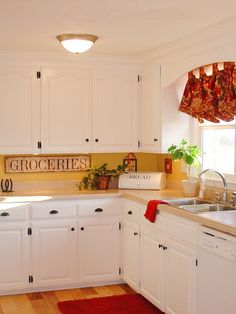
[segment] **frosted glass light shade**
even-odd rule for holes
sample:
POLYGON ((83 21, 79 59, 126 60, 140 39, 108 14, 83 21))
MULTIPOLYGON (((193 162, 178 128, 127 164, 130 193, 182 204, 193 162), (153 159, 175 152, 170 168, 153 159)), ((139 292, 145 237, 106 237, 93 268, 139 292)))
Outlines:
POLYGON ((92 47, 94 43, 97 39, 97 37, 93 35, 87 34, 61 34, 63 35, 59 35, 56 37, 66 50, 73 53, 82 53, 88 50, 92 47))

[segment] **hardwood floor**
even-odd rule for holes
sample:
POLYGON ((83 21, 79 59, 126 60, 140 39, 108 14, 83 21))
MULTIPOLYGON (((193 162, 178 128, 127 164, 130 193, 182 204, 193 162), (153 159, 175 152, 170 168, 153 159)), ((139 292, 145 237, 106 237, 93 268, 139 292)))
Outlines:
POLYGON ((59 314, 60 312, 57 308, 57 302, 62 301, 74 299, 78 299, 98 297, 117 295, 124 294, 135 293, 128 285, 124 284, 116 285, 86 288, 83 288, 64 290, 53 291, 34 293, 23 294, 7 296, 0 296, 0 314, 59 314))

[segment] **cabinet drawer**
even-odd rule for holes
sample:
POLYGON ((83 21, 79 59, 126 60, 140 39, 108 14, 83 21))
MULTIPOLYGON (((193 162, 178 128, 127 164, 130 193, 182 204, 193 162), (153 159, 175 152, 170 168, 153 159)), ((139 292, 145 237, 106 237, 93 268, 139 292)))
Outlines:
POLYGON ((7 203, 3 204, 0 204, 0 222, 15 221, 27 220, 28 218, 29 209, 28 205, 27 205, 20 203, 19 204, 15 203, 7 203))
POLYGON ((74 202, 43 202, 41 203, 33 204, 31 205, 31 209, 32 219, 50 219, 67 218, 71 218, 76 217, 76 203, 74 202))
POLYGON ((134 202, 130 201, 125 201, 124 205, 123 214, 123 218, 132 222, 139 222, 140 209, 140 205, 134 202))
POLYGON ((197 244, 197 225, 189 220, 183 219, 179 217, 174 217, 174 219, 168 218, 165 219, 165 232, 170 236, 176 239, 182 240, 183 242, 195 245, 197 244))
POLYGON ((117 198, 113 198, 115 199, 104 199, 82 200, 77 203, 78 213, 79 217, 94 216, 103 216, 120 215, 121 201, 121 199, 117 198))

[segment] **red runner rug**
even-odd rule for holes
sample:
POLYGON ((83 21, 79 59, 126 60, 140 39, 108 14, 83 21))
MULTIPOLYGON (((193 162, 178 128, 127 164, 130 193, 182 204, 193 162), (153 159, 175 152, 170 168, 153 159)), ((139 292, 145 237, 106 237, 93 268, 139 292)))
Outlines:
POLYGON ((93 298, 91 299, 74 300, 59 302, 58 307, 63 314, 125 314, 165 314, 158 309, 143 297, 139 294, 127 294, 123 295, 118 295, 114 296, 93 298))

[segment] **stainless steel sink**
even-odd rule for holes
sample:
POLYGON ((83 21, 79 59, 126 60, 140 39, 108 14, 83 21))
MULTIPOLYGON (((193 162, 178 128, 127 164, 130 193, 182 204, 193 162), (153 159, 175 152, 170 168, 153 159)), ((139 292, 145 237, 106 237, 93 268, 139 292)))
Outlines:
POLYGON ((187 199, 180 199, 175 201, 173 205, 179 208, 192 213, 199 214, 197 213, 209 212, 220 211, 235 210, 236 208, 227 204, 221 203, 214 203, 214 202, 202 199, 194 198, 191 198, 187 199))

